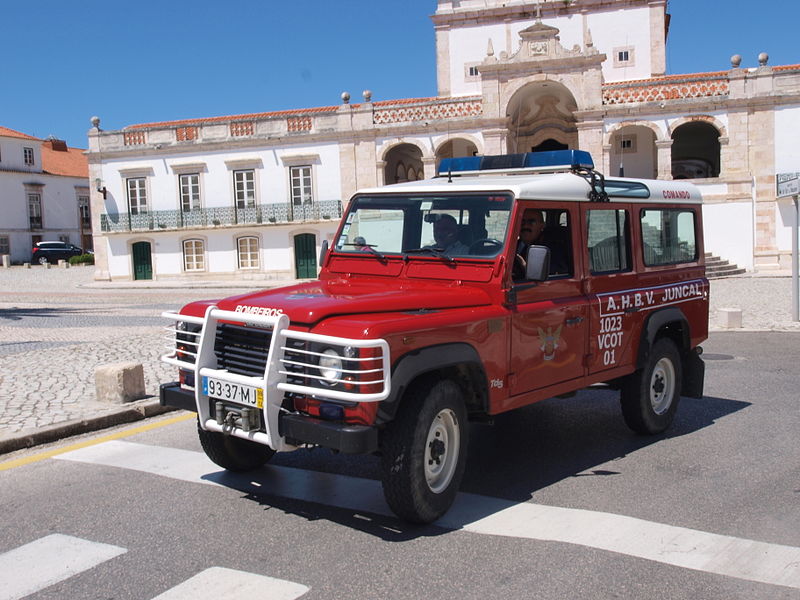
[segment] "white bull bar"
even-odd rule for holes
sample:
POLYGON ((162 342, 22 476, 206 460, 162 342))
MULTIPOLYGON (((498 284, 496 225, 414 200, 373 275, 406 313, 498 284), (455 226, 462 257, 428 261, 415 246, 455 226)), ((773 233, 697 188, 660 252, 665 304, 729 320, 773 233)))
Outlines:
MULTIPOLYGON (((388 343, 382 339, 351 339, 290 330, 288 315, 273 316, 227 311, 212 306, 207 309, 205 317, 197 317, 166 311, 162 316, 175 322, 174 326, 165 328, 170 332, 171 352, 160 357, 164 362, 195 374, 195 399, 200 426, 206 430, 220 432, 267 445, 277 451, 286 451, 296 449, 279 434, 279 420, 285 391, 324 400, 355 402, 376 402, 386 399, 391 391, 391 381, 388 343), (219 367, 214 347, 219 321, 258 327, 271 336, 265 370, 263 376, 249 376, 233 373, 219 367), (263 390, 262 420, 265 425, 265 432, 251 431, 219 424, 211 415, 209 396, 203 390, 202 377, 210 377, 222 381, 263 390), (289 348, 287 340, 298 340, 337 349, 343 361, 356 366, 352 369, 341 369, 342 376, 346 373, 353 375, 350 385, 380 387, 379 391, 367 393, 338 390, 308 384, 325 379, 319 373, 318 359, 322 353, 309 350, 289 348), (347 347, 360 349, 371 348, 380 350, 376 356, 350 358, 345 356, 347 347), (181 328, 180 323, 201 325, 200 332, 194 332, 181 328), (287 376, 304 379, 306 384, 288 383, 287 376), (367 367, 377 361, 381 362, 379 368, 359 368, 363 363, 367 367), (304 372, 291 371, 291 367, 300 367, 304 372), (176 350, 177 343, 186 349, 176 350), (287 352, 291 353, 292 358, 287 358, 287 352)), ((333 384, 346 380, 336 379, 333 384)))

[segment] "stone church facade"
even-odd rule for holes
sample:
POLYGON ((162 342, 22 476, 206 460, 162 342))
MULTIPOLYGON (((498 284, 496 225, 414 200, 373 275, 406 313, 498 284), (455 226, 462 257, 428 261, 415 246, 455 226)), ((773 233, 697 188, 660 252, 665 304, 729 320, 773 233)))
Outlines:
POLYGON ((551 2, 484 0, 439 0, 434 16, 438 93, 436 97, 373 101, 368 90, 357 104, 345 93, 339 106, 133 125, 118 131, 103 131, 97 119, 89 133, 89 159, 98 279, 288 278, 313 276, 319 244, 332 236, 346 201, 357 188, 432 177, 442 157, 572 148, 590 151, 602 173, 618 176, 692 179, 703 193, 706 249, 751 270, 789 268, 791 244, 790 234, 791 202, 775 198, 775 172, 800 171, 800 150, 794 140, 800 132, 800 65, 770 66, 766 53, 758 57, 758 66, 744 67, 738 55, 725 71, 665 75, 669 17, 665 0, 579 0, 551 2))

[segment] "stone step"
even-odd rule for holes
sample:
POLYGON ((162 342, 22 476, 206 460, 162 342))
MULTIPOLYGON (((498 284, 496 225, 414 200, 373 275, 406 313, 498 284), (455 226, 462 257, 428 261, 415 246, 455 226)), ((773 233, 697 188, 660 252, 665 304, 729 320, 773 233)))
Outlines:
POLYGON ((729 261, 716 256, 711 253, 707 252, 705 253, 706 273, 706 277, 710 279, 716 278, 727 277, 743 274, 746 272, 746 269, 740 268, 735 264, 731 264, 729 261))

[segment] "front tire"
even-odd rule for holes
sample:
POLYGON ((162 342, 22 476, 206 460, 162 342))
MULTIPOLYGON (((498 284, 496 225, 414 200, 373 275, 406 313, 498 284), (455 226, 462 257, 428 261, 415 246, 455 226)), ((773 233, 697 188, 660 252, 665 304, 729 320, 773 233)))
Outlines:
POLYGON ((621 404, 624 420, 631 429, 642 434, 655 434, 663 432, 671 425, 678 407, 682 382, 682 368, 681 357, 675 344, 670 338, 661 338, 656 341, 651 350, 650 355, 644 368, 628 376, 623 383, 621 390, 621 404))
POLYGON ((459 386, 451 380, 425 379, 411 388, 394 421, 389 424, 381 439, 382 461, 382 483, 386 501, 397 516, 409 522, 428 524, 441 516, 451 507, 459 488, 466 464, 467 430, 466 411, 459 386))
POLYGON ((202 448, 210 460, 224 469, 235 472, 245 472, 259 468, 269 461, 275 453, 273 449, 265 445, 220 433, 203 430, 198 423, 198 434, 202 448))

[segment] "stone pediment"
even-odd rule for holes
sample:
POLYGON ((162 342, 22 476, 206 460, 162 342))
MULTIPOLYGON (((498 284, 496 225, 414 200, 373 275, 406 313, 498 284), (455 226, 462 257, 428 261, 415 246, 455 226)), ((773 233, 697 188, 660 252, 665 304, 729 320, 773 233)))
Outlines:
POLYGON ((601 55, 593 45, 590 36, 587 31, 585 49, 576 44, 570 49, 565 48, 560 41, 558 28, 547 25, 537 20, 537 22, 519 32, 519 47, 513 54, 509 55, 502 51, 498 57, 494 56, 491 43, 481 70, 485 72, 496 69, 502 70, 504 66, 512 68, 523 63, 539 63, 541 67, 547 68, 547 62, 556 62, 563 64, 566 58, 569 63, 589 63, 598 64, 605 59, 605 55, 601 55))

